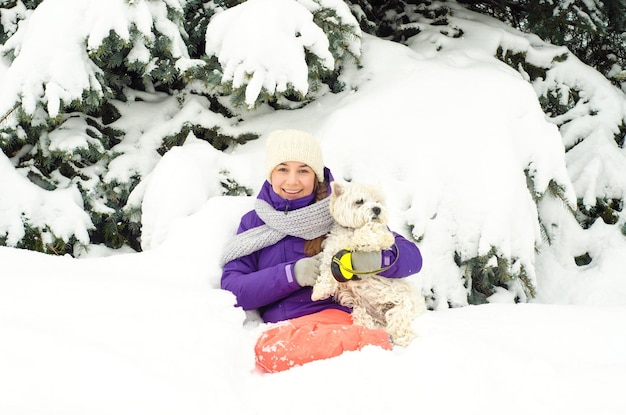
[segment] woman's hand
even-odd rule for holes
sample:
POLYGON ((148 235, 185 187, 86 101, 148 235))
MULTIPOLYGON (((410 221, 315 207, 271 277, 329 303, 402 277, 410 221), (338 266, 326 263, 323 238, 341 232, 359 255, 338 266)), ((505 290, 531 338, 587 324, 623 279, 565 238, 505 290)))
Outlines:
POLYGON ((315 285, 316 281, 320 274, 320 259, 319 255, 315 255, 317 256, 303 258, 295 262, 293 270, 295 279, 298 284, 302 287, 315 285))
POLYGON ((354 271, 361 273, 369 273, 367 272, 375 273, 380 271, 382 260, 382 252, 380 251, 367 252, 353 251, 351 254, 352 266, 354 271))

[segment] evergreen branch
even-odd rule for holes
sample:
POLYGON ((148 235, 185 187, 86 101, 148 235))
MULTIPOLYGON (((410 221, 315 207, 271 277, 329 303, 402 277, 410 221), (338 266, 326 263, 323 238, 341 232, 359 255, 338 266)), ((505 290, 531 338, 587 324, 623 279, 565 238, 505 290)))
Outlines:
POLYGON ((8 128, 9 121, 14 119, 15 117, 15 113, 19 107, 20 106, 20 102, 16 102, 12 108, 7 112, 0 117, 0 128, 4 128, 6 125, 8 128))

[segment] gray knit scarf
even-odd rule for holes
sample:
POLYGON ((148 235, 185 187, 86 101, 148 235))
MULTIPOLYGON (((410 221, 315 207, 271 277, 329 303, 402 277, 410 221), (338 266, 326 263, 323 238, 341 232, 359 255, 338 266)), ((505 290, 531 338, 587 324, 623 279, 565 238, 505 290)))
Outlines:
POLYGON ((334 221, 329 212, 329 196, 311 205, 290 211, 282 211, 276 210, 264 200, 257 199, 255 203, 255 211, 265 224, 245 231, 237 235, 227 244, 220 260, 220 265, 224 265, 231 260, 242 257, 274 244, 288 235, 299 237, 306 240, 310 240, 328 233, 334 221))

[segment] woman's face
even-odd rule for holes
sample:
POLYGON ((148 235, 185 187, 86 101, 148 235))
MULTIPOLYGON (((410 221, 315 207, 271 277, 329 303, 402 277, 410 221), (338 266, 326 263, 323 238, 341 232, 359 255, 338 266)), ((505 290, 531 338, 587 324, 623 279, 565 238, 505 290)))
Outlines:
POLYGON ((313 193, 315 182, 317 179, 315 174, 311 167, 300 162, 292 161, 288 161, 279 164, 275 167, 270 176, 270 182, 275 193, 284 199, 293 200, 307 196, 313 193))

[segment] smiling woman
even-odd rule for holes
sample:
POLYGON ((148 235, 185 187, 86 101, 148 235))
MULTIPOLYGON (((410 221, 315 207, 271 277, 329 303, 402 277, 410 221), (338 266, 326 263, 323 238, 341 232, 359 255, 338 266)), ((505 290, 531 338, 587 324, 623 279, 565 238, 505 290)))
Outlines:
POLYGON ((321 149, 314 137, 307 133, 296 130, 281 130, 273 132, 268 138, 266 153, 266 162, 265 166, 268 179, 273 191, 284 200, 292 200, 310 196, 316 188, 317 184, 325 180, 323 160, 321 149))
MULTIPOLYGON (((269 372, 280 371, 315 360, 328 358, 372 344, 389 350, 392 346, 388 335, 382 328, 373 329, 353 324, 350 308, 339 304, 332 297, 315 301, 311 298, 312 288, 320 274, 320 255, 322 242, 333 224, 329 209, 329 196, 333 179, 329 169, 324 167, 321 149, 316 139, 308 133, 296 130, 280 130, 271 133, 267 140, 265 172, 266 179, 257 198, 254 209, 242 217, 236 237, 226 246, 222 258, 223 269, 221 287, 235 293, 237 305, 246 310, 258 309, 265 323, 273 323, 286 320, 285 324, 273 325, 261 335, 254 349, 258 367, 269 372)), ((382 264, 393 264, 381 275, 390 278, 401 278, 417 272, 421 269, 421 255, 415 244, 394 233, 396 250, 386 250, 366 253, 369 259, 366 265, 355 260, 356 251, 350 267, 356 270, 368 270, 381 268, 382 264)))
POLYGON ((294 161, 286 161, 278 165, 272 172, 269 180, 274 191, 280 196, 288 200, 292 200, 312 194, 314 189, 316 178, 315 174, 309 166, 300 162, 294 161))

